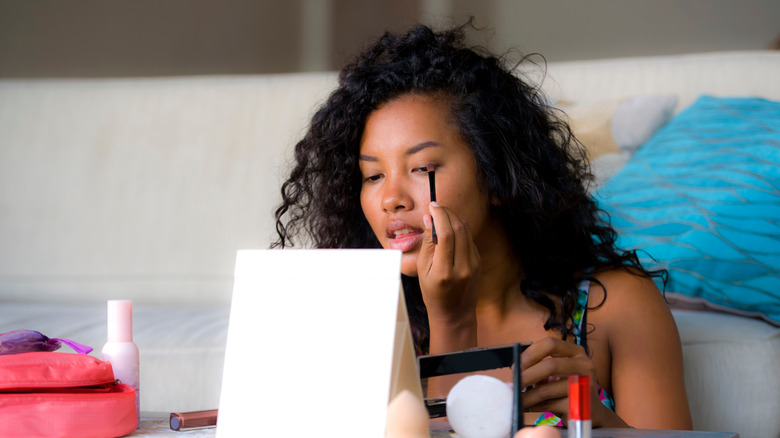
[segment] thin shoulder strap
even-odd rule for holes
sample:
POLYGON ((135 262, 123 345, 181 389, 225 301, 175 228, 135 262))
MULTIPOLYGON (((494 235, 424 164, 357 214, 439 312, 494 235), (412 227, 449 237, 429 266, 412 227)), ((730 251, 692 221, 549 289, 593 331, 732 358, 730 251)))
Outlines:
POLYGON ((578 286, 578 293, 577 306, 575 311, 574 328, 575 339, 578 345, 582 345, 587 352, 587 307, 590 283, 587 279, 580 282, 578 286))
POLYGON ((589 351, 587 341, 587 312, 588 308, 586 299, 586 305, 584 306, 582 319, 580 322, 580 340, 579 344, 584 348, 585 352, 589 355, 589 351))

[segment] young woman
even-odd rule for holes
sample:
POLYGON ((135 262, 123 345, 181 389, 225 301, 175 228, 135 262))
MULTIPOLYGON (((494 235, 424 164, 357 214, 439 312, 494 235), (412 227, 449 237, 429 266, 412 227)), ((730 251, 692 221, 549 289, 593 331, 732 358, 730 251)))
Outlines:
POLYGON ((665 273, 644 270, 635 254, 615 247, 616 234, 586 190, 590 179, 584 151, 538 90, 520 79, 499 58, 463 45, 463 27, 439 33, 420 25, 403 35, 386 34, 341 71, 338 87, 314 116, 308 132, 295 148, 296 165, 282 188, 283 201, 276 213, 279 248, 293 245, 295 237, 318 248, 384 248, 401 250, 403 282, 418 352, 434 354, 476 347, 531 341, 531 346, 522 353, 523 406, 538 423, 565 421, 568 408, 566 376, 586 373, 594 377, 592 413, 593 426, 690 429, 691 421, 684 386, 681 346, 675 323, 654 280, 665 273), (430 202, 428 167, 435 169, 437 202, 430 202), (431 228, 436 230, 438 241, 433 243, 431 228))

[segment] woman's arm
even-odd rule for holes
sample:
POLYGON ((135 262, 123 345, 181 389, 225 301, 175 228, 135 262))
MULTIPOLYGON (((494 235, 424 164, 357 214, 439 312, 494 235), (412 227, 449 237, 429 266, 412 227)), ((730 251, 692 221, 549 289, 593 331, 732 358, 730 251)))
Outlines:
MULTIPOLYGON (((467 349, 477 346, 477 324, 476 307, 479 296, 480 268, 480 258, 467 223, 445 208, 433 203, 429 209, 431 215, 424 218, 426 228, 418 261, 418 272, 421 290, 428 314, 429 330, 429 354, 438 354, 467 349), (438 244, 433 244, 431 233, 431 221, 435 221, 438 237, 438 244)), ((462 376, 448 375, 428 379, 426 397, 445 397, 462 376)))
MULTIPOLYGON (((611 358, 611 392, 615 402, 617 415, 630 426, 640 428, 685 430, 693 428, 685 388, 682 349, 676 324, 659 290, 651 279, 635 275, 625 270, 613 270, 595 276, 605 287, 607 295, 603 306, 589 310, 589 323, 593 324, 596 330, 604 330, 611 358)), ((601 287, 593 284, 591 290, 601 287)), ((591 299, 590 306, 598 303, 591 299)))

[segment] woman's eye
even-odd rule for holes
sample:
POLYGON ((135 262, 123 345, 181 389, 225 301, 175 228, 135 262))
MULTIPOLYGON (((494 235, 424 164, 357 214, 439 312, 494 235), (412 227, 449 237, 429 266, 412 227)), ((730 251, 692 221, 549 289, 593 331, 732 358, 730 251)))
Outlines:
POLYGON ((427 167, 428 166, 422 166, 424 167, 420 167, 412 169, 412 172, 421 172, 426 173, 428 172, 427 167))
POLYGON ((365 178, 364 178, 363 182, 374 182, 378 181, 381 177, 381 174, 377 174, 375 175, 371 175, 365 178))

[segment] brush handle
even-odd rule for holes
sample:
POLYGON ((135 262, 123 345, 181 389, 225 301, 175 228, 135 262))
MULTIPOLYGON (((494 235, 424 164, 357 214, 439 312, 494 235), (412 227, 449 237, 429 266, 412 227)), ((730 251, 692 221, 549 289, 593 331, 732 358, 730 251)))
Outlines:
MULTIPOLYGON (((428 165, 428 173, 430 189, 430 198, 431 202, 436 202, 435 177, 435 172, 432 168, 432 165, 428 165)), ((432 220, 432 242, 436 245, 438 242, 437 234, 436 232, 435 225, 432 220)))

